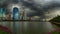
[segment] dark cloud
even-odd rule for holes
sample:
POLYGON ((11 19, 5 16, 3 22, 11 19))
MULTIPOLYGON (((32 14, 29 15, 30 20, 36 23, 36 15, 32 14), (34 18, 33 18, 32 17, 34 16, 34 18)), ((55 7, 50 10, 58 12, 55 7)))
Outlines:
POLYGON ((16 0, 12 0, 13 3, 18 3, 20 1, 16 0))
POLYGON ((44 17, 45 16, 45 12, 49 12, 47 13, 52 12, 53 9, 58 8, 60 7, 60 3, 55 1, 56 2, 53 2, 47 5, 42 6, 43 5, 38 5, 41 6, 40 8, 37 7, 37 4, 34 3, 24 2, 23 5, 31 9, 32 10, 34 10, 36 12, 30 13, 27 15, 34 16, 40 16, 44 17), (50 10, 52 11, 47 11, 50 10), (36 5, 36 6, 35 7, 35 5, 36 5))
POLYGON ((33 0, 29 1, 18 0, 11 0, 13 1, 9 0, 7 0, 3 2, 1 6, 4 7, 5 7, 11 3, 11 2, 14 3, 18 3, 20 1, 22 2, 23 6, 30 8, 32 10, 34 10, 34 12, 30 12, 26 15, 30 17, 31 16, 39 16, 44 18, 45 14, 45 12, 49 12, 48 13, 53 11, 49 11, 47 10, 52 10, 56 8, 59 8, 60 6, 60 2, 58 0, 56 1, 48 1, 50 2, 43 1, 45 2, 41 1, 37 0, 36 2, 32 1, 33 0), (37 2, 39 1, 40 3, 37 2), (43 3, 43 4, 42 5, 42 3, 43 3), (38 8, 38 6, 39 6, 39 7, 38 8))

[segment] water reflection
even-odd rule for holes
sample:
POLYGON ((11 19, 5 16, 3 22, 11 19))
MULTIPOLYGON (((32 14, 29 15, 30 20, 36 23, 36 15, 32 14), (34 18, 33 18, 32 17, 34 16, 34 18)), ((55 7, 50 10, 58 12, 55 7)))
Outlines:
POLYGON ((53 29, 55 25, 54 25, 49 22, 31 22, 27 21, 21 22, 23 21, 17 22, 11 22, 5 21, 7 22, 0 22, 0 25, 3 25, 7 27, 12 30, 13 34, 15 33, 18 34, 45 34, 49 31, 53 29))

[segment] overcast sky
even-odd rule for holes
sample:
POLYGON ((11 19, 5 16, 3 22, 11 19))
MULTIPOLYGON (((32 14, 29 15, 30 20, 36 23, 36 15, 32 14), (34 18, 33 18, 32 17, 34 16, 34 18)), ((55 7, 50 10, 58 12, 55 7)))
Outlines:
POLYGON ((29 15, 34 15, 34 13, 35 13, 35 15, 39 16, 44 17, 44 16, 50 18, 50 17, 54 17, 58 15, 60 15, 59 13, 60 13, 60 10, 59 9, 60 9, 59 7, 60 7, 60 0, 33 0, 34 4, 32 4, 32 1, 29 2, 29 1, 26 0, 25 2, 27 5, 24 5, 36 11, 36 12, 33 12, 32 14, 28 13, 29 15), (31 3, 30 2, 31 2, 31 3), (29 5, 30 4, 30 5, 29 5))
MULTIPOLYGON (((29 0, 31 1, 27 0, 24 0, 24 3, 22 3, 24 6, 29 8, 31 10, 29 11, 34 10, 33 12, 28 12, 28 16, 39 16, 43 18, 46 17, 50 17, 48 18, 52 17, 55 17, 56 15, 60 15, 59 12, 60 14, 60 9, 59 11, 60 7, 59 9, 60 5, 60 0, 29 0)), ((22 0, 0 0, 0 3, 4 4, 3 5, 8 3, 9 2, 10 4, 10 1, 14 3, 16 2, 17 5, 19 1, 20 2, 22 0)))

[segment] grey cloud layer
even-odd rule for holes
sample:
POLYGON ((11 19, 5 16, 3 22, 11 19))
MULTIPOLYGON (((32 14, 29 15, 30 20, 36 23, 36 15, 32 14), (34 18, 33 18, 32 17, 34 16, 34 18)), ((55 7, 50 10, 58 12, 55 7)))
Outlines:
MULTIPOLYGON (((30 0, 26 0, 21 3, 26 7, 31 8, 29 9, 36 11, 34 12, 30 12, 29 11, 28 16, 38 16, 42 17, 45 16, 43 17, 47 16, 45 14, 47 11, 48 13, 52 12, 52 10, 56 8, 56 9, 60 7, 60 0, 32 0, 28 1, 30 0), (51 11, 48 11, 49 10, 51 11)), ((12 0, 13 1, 9 0, 7 0, 1 4, 4 4, 1 6, 6 6, 11 2, 9 1, 14 2, 18 3, 16 2, 21 1, 23 0, 16 0, 18 1, 12 0)), ((54 15, 54 14, 53 13, 53 15, 54 15)))
MULTIPOLYGON (((56 11, 58 7, 59 9, 60 5, 60 0, 34 0, 34 3, 31 2, 31 3, 28 1, 26 1, 22 4, 25 6, 31 8, 31 9, 37 11, 27 15, 33 16, 32 15, 36 16, 34 15, 38 16, 43 16, 41 17, 45 16, 45 12, 49 12, 47 13, 52 12, 52 9, 53 11, 56 7, 56 11), (39 6, 39 7, 38 8, 38 6, 39 6), (48 11, 49 10, 51 11, 48 11), (34 13, 35 13, 36 14, 34 14, 34 13)), ((54 14, 53 13, 53 15, 54 15, 54 14)))

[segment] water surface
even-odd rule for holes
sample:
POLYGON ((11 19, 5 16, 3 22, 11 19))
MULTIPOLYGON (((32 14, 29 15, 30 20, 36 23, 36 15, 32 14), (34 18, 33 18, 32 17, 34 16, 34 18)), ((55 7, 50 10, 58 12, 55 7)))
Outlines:
POLYGON ((49 22, 38 22, 34 21, 36 22, 32 21, 24 21, 16 22, 18 21, 14 22, 4 21, 6 22, 0 22, 0 25, 2 25, 7 27, 12 30, 13 34, 45 34, 49 31, 54 30, 52 29, 57 28, 57 26, 53 24, 52 24, 49 22))

